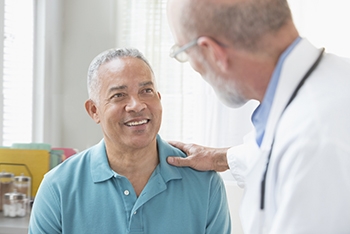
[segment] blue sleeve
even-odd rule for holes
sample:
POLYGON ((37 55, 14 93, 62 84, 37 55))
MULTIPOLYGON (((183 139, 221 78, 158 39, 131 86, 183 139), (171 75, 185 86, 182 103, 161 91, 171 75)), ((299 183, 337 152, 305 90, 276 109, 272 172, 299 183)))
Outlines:
POLYGON ((61 226, 61 214, 58 196, 54 194, 52 188, 49 183, 48 179, 44 178, 39 188, 34 201, 30 219, 29 228, 29 234, 55 234, 62 233, 61 226))
POLYGON ((231 234, 231 223, 230 214, 225 187, 223 182, 220 176, 216 172, 211 182, 209 205, 208 216, 208 220, 206 230, 206 234, 231 234))

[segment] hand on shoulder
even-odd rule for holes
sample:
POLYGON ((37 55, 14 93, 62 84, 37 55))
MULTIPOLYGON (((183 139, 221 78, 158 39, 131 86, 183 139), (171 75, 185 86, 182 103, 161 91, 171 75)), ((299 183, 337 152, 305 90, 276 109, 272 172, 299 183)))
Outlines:
POLYGON ((168 163, 174 166, 181 167, 190 167, 197 170, 202 171, 207 171, 212 170, 221 172, 225 171, 230 168, 228 166, 226 155, 228 148, 214 148, 206 147, 194 144, 186 144, 181 142, 173 141, 167 142, 177 148, 181 150, 187 154, 187 158, 173 157, 169 156, 167 159, 168 163))

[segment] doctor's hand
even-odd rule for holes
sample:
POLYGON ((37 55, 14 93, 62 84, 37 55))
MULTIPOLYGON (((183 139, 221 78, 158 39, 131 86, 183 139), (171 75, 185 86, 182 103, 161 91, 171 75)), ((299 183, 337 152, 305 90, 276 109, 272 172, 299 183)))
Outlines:
POLYGON ((226 171, 229 167, 227 161, 226 155, 228 148, 211 148, 198 145, 194 144, 185 144, 181 142, 171 141, 167 142, 187 154, 187 158, 175 157, 168 157, 167 160, 168 163, 174 166, 181 167, 190 167, 197 170, 202 171, 206 171, 213 170, 219 172, 226 171))

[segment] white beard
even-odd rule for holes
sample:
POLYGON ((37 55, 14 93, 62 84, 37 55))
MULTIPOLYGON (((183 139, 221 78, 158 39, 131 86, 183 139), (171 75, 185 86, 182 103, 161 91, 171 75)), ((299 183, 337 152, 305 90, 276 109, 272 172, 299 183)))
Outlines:
POLYGON ((200 58, 202 64, 207 68, 206 70, 206 74, 202 75, 203 79, 209 83, 213 88, 217 96, 222 103, 227 106, 231 108, 238 108, 242 106, 248 101, 241 93, 237 88, 237 85, 232 81, 229 83, 222 77, 219 76, 214 73, 210 67, 210 66, 204 59, 200 58))
POLYGON ((222 89, 223 88, 214 87, 213 88, 220 101, 225 105, 231 108, 238 108, 244 105, 247 101, 245 98, 243 98, 235 88, 231 88, 227 85, 222 89))

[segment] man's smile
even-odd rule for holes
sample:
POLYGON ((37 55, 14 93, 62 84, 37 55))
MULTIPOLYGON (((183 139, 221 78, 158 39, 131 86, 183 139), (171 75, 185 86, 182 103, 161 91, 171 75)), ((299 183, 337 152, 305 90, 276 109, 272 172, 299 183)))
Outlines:
POLYGON ((151 120, 147 119, 143 119, 143 120, 136 121, 132 121, 125 123, 125 125, 130 126, 137 126, 145 124, 149 122, 151 120))

